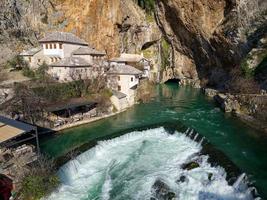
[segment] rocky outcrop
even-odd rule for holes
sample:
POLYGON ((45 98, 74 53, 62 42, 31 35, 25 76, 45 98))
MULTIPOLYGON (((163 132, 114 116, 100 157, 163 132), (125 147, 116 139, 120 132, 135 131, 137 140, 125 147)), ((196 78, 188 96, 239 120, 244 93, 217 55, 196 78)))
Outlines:
POLYGON ((214 89, 208 88, 204 88, 203 90, 205 95, 211 98, 215 98, 213 97, 216 96, 218 93, 218 91, 214 89))
POLYGON ((240 64, 242 57, 248 53, 253 45, 253 41, 262 39, 263 34, 258 30, 262 30, 266 25, 264 10, 266 10, 266 2, 261 0, 251 1, 242 0, 238 1, 232 1, 225 0, 221 1, 207 0, 190 1, 184 0, 157 0, 156 15, 158 24, 166 39, 172 47, 172 65, 173 73, 176 78, 183 79, 185 78, 194 79, 198 78, 212 85, 224 85, 228 73, 231 69, 240 64), (252 28, 249 24, 257 17, 259 23, 252 28))
POLYGON ((34 0, 30 1, 24 0, 3 0, 0 4, 0 64, 4 63, 7 60, 18 52, 22 50, 25 46, 34 45, 37 43, 37 35, 43 30, 47 30, 48 28, 47 20, 49 11, 50 13, 53 9, 52 4, 47 0, 39 1, 41 0, 34 0))
POLYGON ((224 112, 232 112, 239 113, 240 111, 240 105, 237 99, 232 95, 219 94, 215 96, 214 97, 215 101, 219 103, 221 108, 222 108, 224 112))
POLYGON ((219 93, 213 97, 215 98, 214 99, 219 105, 224 112, 233 113, 241 119, 241 120, 255 128, 265 132, 267 132, 267 96, 265 93, 261 94, 237 94, 233 95, 228 93, 225 94, 219 93))

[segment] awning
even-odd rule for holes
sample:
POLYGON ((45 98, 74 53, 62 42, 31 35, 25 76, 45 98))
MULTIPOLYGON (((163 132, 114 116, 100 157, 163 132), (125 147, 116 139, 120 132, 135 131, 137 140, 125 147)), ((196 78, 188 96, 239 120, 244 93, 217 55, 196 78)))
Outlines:
POLYGON ((36 129, 36 127, 19 121, 0 116, 0 143, 5 142, 16 137, 21 135, 25 133, 31 132, 31 131, 36 129))
POLYGON ((97 103, 96 102, 92 102, 87 100, 75 99, 73 99, 67 102, 55 103, 53 104, 55 105, 48 106, 46 109, 46 111, 51 112, 55 112, 69 109, 73 109, 84 106, 89 107, 95 107, 97 103))

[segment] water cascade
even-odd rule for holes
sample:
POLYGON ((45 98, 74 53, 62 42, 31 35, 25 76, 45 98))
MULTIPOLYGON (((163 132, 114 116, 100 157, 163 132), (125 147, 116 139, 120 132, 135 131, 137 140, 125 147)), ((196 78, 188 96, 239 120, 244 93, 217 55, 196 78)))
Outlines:
POLYGON ((185 134, 188 134, 196 140, 199 135, 192 130, 188 130, 184 133, 175 132, 174 134, 170 134, 163 128, 156 128, 143 131, 135 131, 114 139, 100 142, 93 148, 82 154, 75 159, 62 166, 59 172, 62 182, 61 187, 47 198, 47 200, 94 200, 98 199, 107 200, 129 200, 133 199, 140 200, 180 199, 199 200, 248 200, 253 199, 251 193, 251 189, 247 187, 245 180, 245 174, 242 174, 232 186, 226 180, 226 172, 221 166, 213 167, 208 161, 208 155, 200 155, 203 139, 202 137, 198 143, 185 134))

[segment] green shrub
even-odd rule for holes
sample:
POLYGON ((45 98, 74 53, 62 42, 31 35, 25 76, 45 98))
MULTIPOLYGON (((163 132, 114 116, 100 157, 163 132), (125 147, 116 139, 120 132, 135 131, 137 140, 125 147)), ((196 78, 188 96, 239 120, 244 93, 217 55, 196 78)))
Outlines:
POLYGON ((169 61, 170 53, 170 44, 164 39, 162 39, 161 42, 161 47, 162 47, 161 51, 162 67, 164 69, 168 66, 170 66, 170 59, 169 61))
POLYGON ((17 70, 22 69, 26 67, 28 67, 28 65, 26 61, 24 61, 22 57, 18 55, 14 57, 8 61, 7 62, 5 67, 9 69, 15 69, 17 70))
POLYGON ((22 69, 22 74, 27 77, 31 78, 35 78, 35 72, 28 67, 30 66, 24 66, 22 69))
POLYGON ((24 181, 23 179, 22 188, 23 198, 26 200, 38 200, 42 198, 44 196, 50 193, 51 192, 58 186, 59 182, 59 178, 55 175, 42 175, 36 174, 38 175, 32 175, 25 177, 24 181))
POLYGON ((138 0, 138 5, 148 13, 150 13, 154 12, 155 6, 155 0, 138 0))
POLYGON ((69 82, 71 83, 61 83, 51 84, 41 87, 33 88, 34 92, 39 96, 48 100, 48 101, 52 101, 63 100, 76 97, 80 97, 80 92, 78 91, 74 82, 69 82))
POLYGON ((59 186, 60 182, 59 178, 56 174, 55 165, 54 166, 54 161, 49 159, 45 157, 41 157, 30 169, 28 173, 23 179, 22 182, 21 186, 20 195, 23 200, 38 200, 45 196, 49 194, 53 191, 59 186))
POLYGON ((35 73, 37 78, 41 80, 43 80, 47 77, 48 77, 47 71, 48 69, 48 65, 44 62, 43 64, 39 66, 35 73))
POLYGON ((255 69, 253 68, 249 68, 249 63, 248 65, 247 60, 246 60, 242 62, 241 65, 241 69, 244 76, 244 77, 249 79, 254 77, 255 71, 255 69))

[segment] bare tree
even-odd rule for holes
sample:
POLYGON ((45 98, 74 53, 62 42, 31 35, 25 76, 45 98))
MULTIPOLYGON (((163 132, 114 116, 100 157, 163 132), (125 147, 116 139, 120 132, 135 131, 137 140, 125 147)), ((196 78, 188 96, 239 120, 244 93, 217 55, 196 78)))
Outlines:
POLYGON ((44 106, 43 100, 32 91, 29 87, 29 86, 22 84, 17 84, 14 90, 15 90, 13 99, 10 101, 6 108, 6 111, 12 113, 17 113, 22 114, 24 120, 29 122, 33 124, 37 124, 35 123, 43 118, 44 114, 43 110, 43 104, 44 106))
POLYGON ((76 90, 79 95, 80 96, 87 95, 85 94, 92 93, 97 93, 101 91, 102 89, 106 88, 105 76, 100 66, 96 65, 85 70, 84 68, 78 69, 73 69, 69 74, 69 75, 72 80, 76 90))

